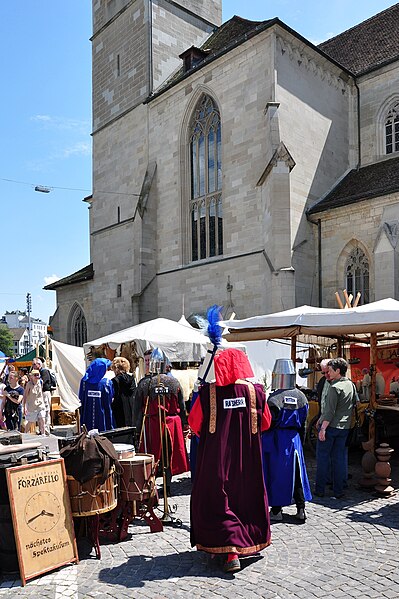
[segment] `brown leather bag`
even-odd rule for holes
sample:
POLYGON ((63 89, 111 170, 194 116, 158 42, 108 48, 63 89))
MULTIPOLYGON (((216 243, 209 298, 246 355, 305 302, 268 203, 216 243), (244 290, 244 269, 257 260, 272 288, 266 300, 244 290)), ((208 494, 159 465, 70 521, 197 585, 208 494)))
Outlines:
POLYGON ((112 465, 118 474, 122 474, 122 468, 119 463, 117 454, 113 445, 107 438, 99 435, 90 437, 84 432, 77 437, 71 440, 71 442, 60 450, 60 456, 64 458, 66 473, 82 483, 86 482, 99 474, 101 477, 100 484, 104 483, 108 476, 112 465))

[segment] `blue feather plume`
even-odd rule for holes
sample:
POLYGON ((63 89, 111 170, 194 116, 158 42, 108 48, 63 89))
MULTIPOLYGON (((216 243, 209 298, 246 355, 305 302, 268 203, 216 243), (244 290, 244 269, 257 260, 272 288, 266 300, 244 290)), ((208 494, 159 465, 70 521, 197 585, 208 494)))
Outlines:
POLYGON ((208 308, 207 315, 208 325, 207 330, 207 334, 210 340, 215 346, 220 346, 222 339, 222 332, 223 330, 219 323, 221 319, 221 314, 222 306, 214 305, 208 308))

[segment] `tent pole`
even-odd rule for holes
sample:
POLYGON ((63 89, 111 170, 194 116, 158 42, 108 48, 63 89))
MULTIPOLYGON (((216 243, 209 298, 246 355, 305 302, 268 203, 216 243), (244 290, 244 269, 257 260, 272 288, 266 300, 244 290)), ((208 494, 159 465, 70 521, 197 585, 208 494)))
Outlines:
MULTIPOLYGON (((377 351, 377 337, 376 333, 370 333, 370 374, 371 378, 370 397, 370 401, 369 406, 370 410, 376 410, 377 405, 376 398, 376 373, 377 351)), ((371 417, 369 427, 369 439, 373 441, 373 450, 375 447, 375 419, 371 417)))
POLYGON ((49 353, 49 338, 47 333, 45 336, 45 361, 47 366, 51 365, 50 364, 49 353))
POLYGON ((291 359, 294 363, 295 366, 296 358, 296 353, 297 341, 297 337, 295 334, 291 339, 291 359))

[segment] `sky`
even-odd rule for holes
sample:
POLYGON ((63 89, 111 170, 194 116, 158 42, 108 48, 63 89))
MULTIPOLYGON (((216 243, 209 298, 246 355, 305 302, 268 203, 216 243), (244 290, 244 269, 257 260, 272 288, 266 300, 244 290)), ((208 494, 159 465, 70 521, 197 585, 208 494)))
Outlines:
MULTIPOLYGON (((25 310, 27 292, 32 296, 32 316, 47 321, 56 309, 56 292, 43 290, 43 286, 89 265, 88 205, 82 199, 91 193, 91 42, 91 0, 22 0, 18 2, 2 2, 0 49, 2 57, 1 129, 3 142, 0 146, 0 185, 2 268, 0 283, 0 317, 7 310, 25 310), (43 186, 50 189, 49 193, 35 192, 35 186, 43 186)), ((276 16, 316 45, 396 3, 382 0, 331 0, 325 3, 318 0, 281 0, 274 2, 263 0, 223 0, 223 21, 227 20, 235 14, 251 20, 265 20, 276 16)))

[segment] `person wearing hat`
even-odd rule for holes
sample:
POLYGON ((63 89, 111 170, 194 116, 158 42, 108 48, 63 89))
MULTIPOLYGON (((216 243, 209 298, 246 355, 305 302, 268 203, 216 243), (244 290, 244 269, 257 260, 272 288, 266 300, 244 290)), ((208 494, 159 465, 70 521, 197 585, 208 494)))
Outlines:
POLYGON ((23 409, 24 415, 27 421, 26 432, 36 433, 36 424, 38 424, 40 434, 45 435, 45 425, 46 405, 43 393, 43 384, 41 378, 39 369, 33 369, 29 374, 29 380, 25 387, 23 397, 23 409))
POLYGON ((111 361, 105 358, 96 358, 89 366, 84 376, 81 380, 79 391, 79 398, 81 402, 80 413, 80 419, 81 425, 85 425, 88 430, 96 429, 101 432, 115 428, 112 410, 112 401, 114 393, 112 381, 105 377, 107 369, 111 364, 111 361))
POLYGON ((241 569, 240 558, 255 554, 270 544, 270 528, 268 504, 262 473, 261 432, 269 427, 271 418, 262 385, 252 383, 245 379, 254 377, 251 365, 245 353, 237 349, 227 349, 214 354, 215 382, 203 382, 199 389, 199 395, 190 412, 189 423, 192 430, 199 438, 195 475, 191 498, 191 544, 214 557, 223 557, 223 570, 228 573, 233 573, 241 569))
POLYGON ((277 359, 272 374, 272 388, 274 392, 268 397, 268 404, 272 417, 271 428, 262 434, 263 465, 265 482, 271 508, 270 519, 276 521, 283 521, 282 507, 295 503, 297 510, 295 517, 299 522, 306 522, 305 502, 312 499, 302 445, 303 434, 308 411, 308 401, 305 394, 295 387, 295 369, 293 361, 289 359, 277 359))

